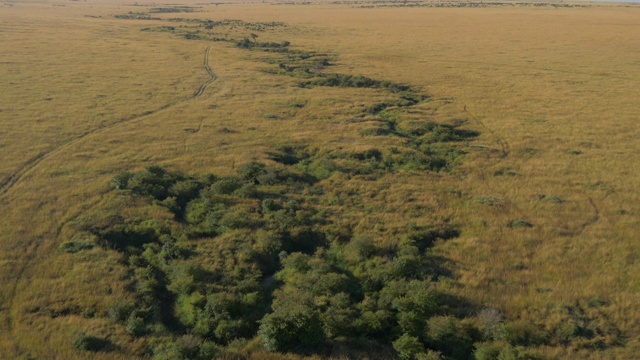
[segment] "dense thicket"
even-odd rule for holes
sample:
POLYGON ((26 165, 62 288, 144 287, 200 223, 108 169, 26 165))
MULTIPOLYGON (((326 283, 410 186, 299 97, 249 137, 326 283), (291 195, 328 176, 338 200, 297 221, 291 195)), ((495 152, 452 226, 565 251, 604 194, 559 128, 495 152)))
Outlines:
POLYGON ((141 199, 172 212, 174 220, 165 223, 152 219, 112 218, 96 222, 85 229, 95 235, 102 246, 121 253, 130 269, 133 301, 113 303, 110 315, 113 321, 122 323, 131 336, 167 338, 152 350, 157 358, 207 358, 235 340, 259 338, 264 349, 277 352, 322 353, 338 342, 365 349, 371 343, 396 348, 400 354, 406 353, 404 342, 409 337, 417 345, 417 354, 436 349, 446 355, 471 355, 474 342, 481 340, 479 331, 459 317, 470 310, 438 288, 436 278, 439 274, 438 260, 430 256, 430 248, 435 241, 457 236, 457 230, 443 225, 424 228, 415 227, 394 246, 382 248, 368 238, 351 238, 348 230, 336 227, 325 213, 315 207, 313 198, 322 195, 311 189, 316 178, 301 171, 273 170, 257 162, 240 167, 238 177, 196 177, 175 173, 154 165, 136 174, 122 173, 113 178, 114 195, 141 199), (187 333, 191 337, 193 349, 184 349, 184 340, 176 340, 187 333), (454 350, 447 347, 452 343, 458 344, 454 350))
MULTIPOLYGON (((543 330, 531 324, 505 321, 497 309, 480 310, 448 293, 451 285, 441 259, 431 253, 434 243, 459 236, 457 228, 441 224, 425 227, 409 226, 393 246, 380 246, 370 238, 353 236, 347 227, 336 225, 331 216, 316 206, 323 192, 313 186, 317 180, 298 164, 276 170, 254 162, 241 166, 236 177, 219 177, 212 175, 198 177, 172 172, 154 165, 138 173, 121 173, 113 179, 113 196, 128 198, 132 208, 150 206, 172 215, 155 217, 109 217, 86 223, 84 231, 91 233, 99 245, 120 253, 130 271, 131 297, 112 304, 108 317, 114 322, 122 324, 129 336, 149 339, 147 353, 157 359, 210 359, 242 344, 247 351, 261 349, 272 352, 328 355, 349 349, 357 354, 406 359, 515 359, 534 358, 525 347, 549 343, 587 341, 594 344, 616 338, 597 336, 610 330, 589 321, 570 317, 556 329, 543 330)), ((91 351, 100 339, 82 338, 76 341, 80 350, 91 351)), ((81 244, 64 243, 65 249, 71 252, 83 251, 81 244)), ((579 304, 573 312, 588 311, 590 304, 579 304)))

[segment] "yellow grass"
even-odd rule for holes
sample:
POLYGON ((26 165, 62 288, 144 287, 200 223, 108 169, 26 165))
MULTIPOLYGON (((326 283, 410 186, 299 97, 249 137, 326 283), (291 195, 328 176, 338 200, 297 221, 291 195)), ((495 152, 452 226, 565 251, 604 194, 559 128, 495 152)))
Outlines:
MULTIPOLYGON (((462 237, 438 246, 437 253, 452 261, 458 293, 479 306, 500 308, 509 318, 545 323, 550 308, 595 298, 605 301, 601 316, 616 325, 627 342, 607 354, 559 348, 540 349, 544 355, 561 358, 632 358, 640 352, 639 274, 640 184, 640 144, 637 133, 640 68, 640 7, 610 4, 579 8, 490 7, 478 9, 396 8, 365 9, 344 5, 227 4, 202 6, 200 13, 158 14, 162 18, 178 17, 219 20, 283 21, 290 27, 261 33, 260 41, 291 41, 294 48, 334 54, 336 64, 331 71, 409 84, 430 95, 432 100, 418 107, 438 122, 466 121, 464 128, 480 132, 458 170, 442 174, 396 173, 372 182, 333 176, 319 185, 345 204, 338 210, 343 219, 357 224, 354 233, 371 235, 384 244, 410 222, 420 225, 443 219, 461 227, 462 237), (532 223, 534 228, 509 228, 509 222, 520 219, 532 223), (351 193, 357 193, 363 203, 348 207, 351 193), (484 196, 498 199, 492 207, 476 200, 484 196), (562 198, 563 202, 541 201, 546 197, 562 198)), ((105 319, 107 303, 124 295, 123 268, 108 252, 97 248, 79 258, 60 252, 56 247, 73 235, 68 224, 101 201, 114 174, 156 163, 191 173, 233 174, 236 167, 251 160, 268 161, 268 152, 281 145, 308 145, 321 151, 396 146, 398 139, 360 137, 358 124, 349 121, 369 105, 388 97, 384 91, 330 88, 300 89, 296 79, 263 74, 265 54, 240 50, 230 44, 190 41, 165 33, 139 31, 158 22, 113 19, 113 15, 146 10, 129 4, 62 2, 12 3, 0 4, 0 149, 0 207, 0 357, 83 358, 71 345, 78 330, 109 338, 121 347, 117 352, 97 354, 95 358, 129 358, 143 346, 105 319), (203 66, 205 51, 211 46, 208 64, 217 77, 198 98, 193 94, 211 78, 203 66), (294 111, 286 104, 300 98, 308 102, 304 108, 294 111), (86 318, 82 314, 92 309, 104 317, 86 318)), ((239 39, 249 34, 238 28, 231 35, 239 39)))

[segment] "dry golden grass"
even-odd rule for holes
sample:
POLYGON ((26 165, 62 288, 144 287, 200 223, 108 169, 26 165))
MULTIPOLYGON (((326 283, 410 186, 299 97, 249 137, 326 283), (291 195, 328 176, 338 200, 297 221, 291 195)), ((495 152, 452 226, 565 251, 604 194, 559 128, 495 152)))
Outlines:
MULTIPOLYGON (((432 174, 401 172, 372 181, 334 176, 320 185, 344 205, 336 210, 345 221, 359 224, 353 231, 387 242, 408 223, 425 224, 442 219, 462 227, 462 237, 438 246, 438 253, 452 261, 457 284, 454 290, 480 307, 498 307, 509 317, 538 323, 553 322, 553 308, 595 298, 605 303, 600 317, 614 324, 624 335, 625 344, 606 353, 566 348, 539 349, 551 358, 634 358, 640 351, 639 282, 640 176, 637 122, 640 74, 640 8, 605 5, 582 8, 491 7, 480 9, 365 9, 327 4, 303 6, 251 4, 204 6, 199 13, 157 15, 163 18, 233 19, 286 22, 290 27, 259 34, 262 41, 291 41, 293 48, 333 53, 338 61, 332 71, 409 84, 431 95, 432 101, 419 105, 420 115, 441 122, 466 121, 465 128, 479 132, 461 166, 452 173, 432 174), (508 228, 512 220, 530 221, 534 228, 508 228), (494 206, 482 202, 480 198, 494 198, 494 206)), ((388 96, 384 91, 330 88, 302 89, 295 86, 299 80, 262 73, 264 54, 239 50, 230 44, 189 41, 164 33, 139 31, 156 22, 114 19, 112 15, 147 9, 126 4, 59 2, 0 4, 0 126, 2 157, 0 164, 0 230, 0 358, 83 358, 71 345, 78 330, 108 338, 120 347, 117 352, 96 354, 93 358, 129 358, 144 345, 129 338, 121 327, 104 319, 108 302, 124 296, 123 267, 109 252, 96 248, 80 257, 58 252, 58 245, 73 235, 67 224, 100 202, 114 174, 156 163, 192 173, 231 174, 236 166, 251 160, 268 161, 268 152, 277 146, 303 144, 324 151, 341 147, 346 150, 397 145, 398 139, 361 137, 351 119, 358 116, 365 107, 388 96), (198 87, 210 79, 202 64, 207 46, 211 47, 209 63, 217 78, 200 97, 192 98, 198 87), (286 104, 301 98, 308 104, 296 111, 286 104), (91 310, 104 317, 87 317, 91 310)), ((231 36, 248 36, 239 29, 231 36)))

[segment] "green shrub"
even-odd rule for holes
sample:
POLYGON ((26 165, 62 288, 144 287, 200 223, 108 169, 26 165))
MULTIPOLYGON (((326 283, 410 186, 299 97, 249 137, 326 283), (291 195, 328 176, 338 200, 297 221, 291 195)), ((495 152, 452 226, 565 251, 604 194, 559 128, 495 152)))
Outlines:
POLYGON ((504 348, 509 346, 507 343, 501 342, 484 342, 480 343, 476 343, 475 346, 474 356, 476 360, 498 360, 504 348))
POLYGON ((561 344, 566 345, 572 341, 580 336, 580 327, 573 321, 567 321, 559 327, 556 332, 556 336, 561 344))
POLYGON ((289 306, 283 306, 275 309, 273 313, 268 314, 261 320, 258 335, 261 337, 263 346, 269 351, 274 352, 286 352, 290 351, 303 352, 312 351, 318 348, 324 342, 324 333, 321 323, 315 310, 304 304, 289 304, 289 306))
POLYGON ((218 223, 220 227, 223 231, 244 228, 257 228, 260 224, 260 220, 257 218, 259 214, 247 212, 247 209, 239 209, 237 208, 226 212, 219 221, 218 223))
POLYGON ((348 260, 355 263, 363 260, 369 258, 376 253, 377 249, 372 239, 368 237, 358 236, 350 241, 344 248, 342 253, 348 260))
POLYGON ((306 170, 308 174, 312 176, 316 179, 321 180, 329 178, 333 173, 333 172, 337 170, 337 167, 333 161, 324 158, 320 158, 313 161, 306 166, 306 170))
POLYGON ((129 184, 130 179, 134 176, 131 173, 127 172, 121 172, 114 177, 112 181, 112 186, 113 184, 114 189, 119 190, 127 189, 129 184))
POLYGON ((146 334, 147 330, 144 319, 137 316, 131 316, 128 320, 126 326, 126 332, 131 335, 137 337, 142 336, 146 334))
POLYGON ((76 349, 80 351, 93 352, 103 351, 107 350, 111 343, 106 340, 102 339, 92 336, 87 335, 81 332, 75 338, 73 344, 76 349))
POLYGON ((223 178, 214 183, 211 187, 211 191, 215 194, 220 194, 229 195, 240 188, 243 185, 238 178, 232 177, 226 177, 228 178, 223 178))
POLYGON ((238 169, 238 173, 244 181, 253 181, 251 182, 257 181, 260 176, 266 173, 266 165, 254 161, 243 165, 238 169))
POLYGON ((416 359, 417 354, 423 353, 424 347, 417 337, 414 337, 407 334, 403 334, 400 338, 393 342, 393 347, 398 353, 400 359, 405 360, 411 360, 416 359))
POLYGON ((175 197, 178 206, 183 207, 191 200, 197 198, 202 187, 201 183, 191 179, 176 182, 169 188, 168 193, 170 196, 175 197))
POLYGON ((305 159, 311 158, 310 154, 306 153, 305 147, 288 146, 282 146, 277 149, 277 152, 270 154, 271 159, 282 164, 287 165, 294 165, 305 159))
POLYGON ((112 303, 108 309, 108 318, 112 323, 122 322, 128 319, 135 307, 135 306, 132 302, 120 300, 112 303))
POLYGON ((457 331, 456 326, 456 319, 450 316, 436 316, 429 319, 427 323, 426 339, 427 339, 429 344, 434 343, 442 344, 446 346, 445 344, 448 339, 452 340, 455 335, 457 331))
POLYGON ((241 198, 247 198, 245 199, 254 198, 258 198, 260 194, 256 186, 252 183, 249 183, 245 184, 234 192, 233 194, 241 198))
POLYGON ((509 223, 508 226, 508 227, 513 228, 532 228, 533 226, 534 225, 524 220, 517 219, 519 220, 514 220, 509 223))

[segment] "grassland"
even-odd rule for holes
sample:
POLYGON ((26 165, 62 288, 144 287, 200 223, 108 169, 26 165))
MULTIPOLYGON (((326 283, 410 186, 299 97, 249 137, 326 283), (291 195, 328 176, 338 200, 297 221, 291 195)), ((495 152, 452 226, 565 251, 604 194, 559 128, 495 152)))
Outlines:
MULTIPOLYGON (((256 42, 290 42, 290 50, 325 54, 330 65, 318 71, 359 76, 408 86, 427 99, 395 113, 400 131, 429 120, 477 135, 450 145, 464 154, 442 172, 403 167, 369 176, 334 174, 315 185, 325 193, 317 204, 359 237, 372 238, 378 246, 395 246, 408 227, 447 224, 460 229, 460 237, 440 242, 432 249, 451 275, 440 285, 478 310, 495 309, 510 323, 529 323, 549 333, 566 322, 596 329, 596 337, 577 336, 572 342, 531 346, 531 353, 543 358, 636 358, 640 352, 639 269, 640 170, 636 120, 640 75, 640 7, 614 4, 568 7, 500 5, 477 8, 384 7, 370 4, 251 4, 191 5, 176 13, 158 9, 156 4, 53 2, 6 2, 0 5, 0 143, 3 153, 0 165, 0 321, 0 358, 129 358, 143 354, 149 343, 127 334, 124 326, 107 320, 110 304, 129 295, 128 269, 117 253, 98 246, 79 255, 60 251, 60 245, 77 235, 77 223, 111 207, 126 215, 126 205, 114 203, 111 181, 116 174, 156 165, 191 174, 235 175, 241 166, 255 160, 280 169, 272 154, 286 146, 304 148, 315 156, 348 156, 376 149, 389 156, 391 148, 403 148, 406 138, 389 133, 371 107, 399 99, 384 88, 301 87, 304 77, 274 74, 282 55, 238 48, 234 41, 257 34, 256 42), (81 353, 72 345, 79 332, 109 340, 116 347, 110 352, 81 353), (201 20, 242 20, 204 31, 201 20), (147 20, 142 16, 114 17, 141 13, 160 20, 147 20), (259 23, 285 26, 244 26, 259 23)), ((144 208, 152 218, 168 217, 156 208, 144 208)))

